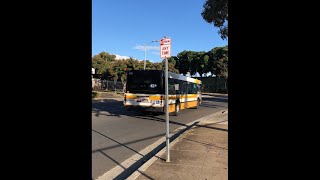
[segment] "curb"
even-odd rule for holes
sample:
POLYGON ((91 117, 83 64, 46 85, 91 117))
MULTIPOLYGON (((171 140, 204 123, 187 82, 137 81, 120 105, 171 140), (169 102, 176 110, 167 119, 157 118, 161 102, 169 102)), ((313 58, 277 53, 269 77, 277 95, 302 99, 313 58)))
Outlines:
POLYGON ((111 95, 108 97, 100 97, 92 98, 92 100, 104 100, 114 98, 123 98, 123 96, 119 95, 111 95))
POLYGON ((220 122, 225 122, 225 120, 223 120, 226 115, 228 116, 228 110, 223 110, 218 112, 220 112, 220 114, 216 114, 215 116, 210 119, 204 120, 199 123, 200 124, 208 124, 220 122), (213 119, 214 117, 214 121, 213 119))
MULTIPOLYGON (((225 121, 221 121, 221 117, 222 117, 228 114, 228 110, 222 110, 218 112, 217 112, 202 118, 198 119, 187 124, 185 125, 189 126, 192 125, 190 128, 180 134, 171 142, 170 143, 170 148, 174 146, 174 145, 182 139, 180 138, 186 135, 195 128, 196 124, 200 124, 215 123, 223 122, 225 121), (212 119, 215 118, 215 120, 212 119), (216 118, 217 116, 217 120, 216 118)), ((157 160, 166 152, 166 147, 165 147, 162 149, 152 157, 126 179, 129 180, 134 180, 140 176, 141 174, 141 172, 143 172, 149 167, 157 160)), ((183 126, 179 128, 178 128, 173 131, 173 133, 176 133, 184 129, 186 129, 187 128, 183 126)), ((165 141, 165 137, 163 138, 160 139, 165 141)), ((173 135, 169 136, 172 137, 172 136, 173 135)))
POLYGON ((202 95, 216 96, 228 97, 228 94, 224 94, 214 93, 202 93, 202 95))
POLYGON ((119 97, 113 96, 114 97, 100 98, 92 98, 92 100, 97 101, 102 100, 106 100, 116 98, 121 98, 123 97, 119 97))

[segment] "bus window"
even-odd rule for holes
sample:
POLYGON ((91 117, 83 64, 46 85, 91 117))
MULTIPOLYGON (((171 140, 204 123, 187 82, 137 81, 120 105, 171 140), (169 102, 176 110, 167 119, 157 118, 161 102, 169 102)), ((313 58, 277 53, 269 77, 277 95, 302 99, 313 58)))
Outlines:
POLYGON ((193 94, 197 94, 198 92, 198 85, 194 83, 193 84, 193 94))
POLYGON ((180 81, 179 84, 180 90, 180 94, 187 94, 187 83, 182 81, 180 81))
POLYGON ((155 94, 162 94, 163 92, 162 75, 160 71, 131 71, 133 72, 128 72, 127 79, 127 90, 131 93, 136 93, 155 94))
POLYGON ((175 94, 175 88, 174 83, 174 79, 169 78, 168 83, 168 93, 171 94, 175 94))

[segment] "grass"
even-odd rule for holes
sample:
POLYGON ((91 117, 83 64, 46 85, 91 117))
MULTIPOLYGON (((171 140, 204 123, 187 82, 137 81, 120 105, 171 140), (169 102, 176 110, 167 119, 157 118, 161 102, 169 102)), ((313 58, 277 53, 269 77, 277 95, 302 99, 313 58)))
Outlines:
POLYGON ((121 97, 123 94, 123 92, 121 91, 116 91, 116 95, 114 91, 92 91, 92 98, 103 98, 105 93, 110 94, 121 97))
POLYGON ((96 98, 100 95, 99 94, 98 92, 92 92, 92 98, 96 98))

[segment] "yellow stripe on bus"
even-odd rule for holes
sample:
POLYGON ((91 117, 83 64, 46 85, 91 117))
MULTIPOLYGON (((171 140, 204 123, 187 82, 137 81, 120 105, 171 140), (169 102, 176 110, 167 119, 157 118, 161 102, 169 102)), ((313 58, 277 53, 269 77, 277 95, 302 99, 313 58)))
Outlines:
MULTIPOLYGON (((196 94, 188 94, 187 96, 185 95, 169 95, 169 99, 177 99, 175 98, 180 97, 180 99, 189 98, 196 98, 199 96, 196 94)), ((153 100, 161 100, 161 96, 159 95, 156 96, 152 95, 148 97, 150 98, 148 99, 153 100)), ((129 94, 131 95, 126 95, 126 98, 129 99, 135 99, 139 96, 135 95, 133 95, 129 94)), ((163 94, 162 99, 163 100, 165 100, 165 96, 163 94)))
POLYGON ((175 104, 171 104, 170 106, 169 104, 169 112, 172 113, 170 112, 175 112, 175 104))
POLYGON ((197 79, 195 79, 195 83, 200 84, 201 84, 201 81, 197 79))
POLYGON ((126 98, 129 99, 136 99, 138 97, 135 95, 133 95, 129 94, 131 95, 126 95, 126 98))
MULTIPOLYGON (((197 106, 197 101, 192 101, 188 102, 185 102, 180 104, 180 108, 181 110, 195 107, 197 106)), ((170 104, 169 107, 169 112, 172 113, 170 112, 175 112, 175 104, 170 104)))

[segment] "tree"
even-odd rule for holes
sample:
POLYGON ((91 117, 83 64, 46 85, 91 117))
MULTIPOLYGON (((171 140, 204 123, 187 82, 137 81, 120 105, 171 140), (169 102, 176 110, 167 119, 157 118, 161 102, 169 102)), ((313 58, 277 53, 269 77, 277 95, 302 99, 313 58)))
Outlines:
POLYGON ((151 61, 147 60, 146 61, 146 70, 151 70, 153 67, 153 63, 151 61))
POLYGON ((202 70, 204 72, 198 72, 202 75, 204 73, 208 73, 209 71, 208 64, 209 60, 209 56, 206 52, 203 57, 203 66, 204 66, 203 68, 201 64, 202 70))
POLYGON ((92 59, 92 67, 96 69, 96 73, 102 75, 102 79, 107 79, 111 76, 113 76, 112 67, 113 67, 112 64, 115 60, 116 55, 112 55, 106 52, 102 52, 97 55, 94 55, 92 59))
POLYGON ((93 57, 92 60, 92 66, 95 70, 96 68, 96 73, 99 74, 103 74, 108 72, 109 63, 100 57, 96 56, 97 57, 93 57))
POLYGON ((99 53, 98 55, 95 55, 107 61, 111 61, 109 62, 115 61, 116 56, 108 53, 107 52, 103 52, 99 53))
POLYGON ((163 66, 163 63, 161 62, 157 62, 159 63, 154 63, 154 70, 162 70, 163 66))
POLYGON ((176 67, 180 70, 178 71, 183 74, 184 75, 185 75, 189 72, 191 71, 191 62, 193 54, 193 51, 183 51, 177 54, 178 61, 176 63, 178 67, 176 67))
MULTIPOLYGON (((168 72, 179 73, 179 70, 175 68, 175 67, 174 63, 169 61, 169 58, 168 61, 168 72)), ((155 63, 156 69, 157 70, 165 70, 165 60, 163 59, 161 63, 155 63)))
POLYGON ((168 62, 171 63, 172 63, 175 67, 178 59, 176 56, 170 56, 172 57, 168 58, 168 62))
POLYGON ((208 52, 209 55, 208 68, 211 73, 214 74, 219 77, 220 76, 224 77, 226 80, 228 77, 228 46, 223 46, 225 47, 216 47, 212 49, 212 50, 208 52))
POLYGON ((175 68, 175 67, 174 63, 170 62, 168 62, 168 71, 171 72, 179 74, 179 70, 175 68))
POLYGON ((116 81, 117 79, 118 81, 119 77, 121 78, 123 74, 126 74, 127 65, 126 60, 117 60, 113 62, 112 65, 112 70, 111 70, 113 78, 114 77, 116 77, 116 81))
POLYGON ((219 33, 222 39, 227 39, 228 37, 228 0, 206 0, 206 1, 203 6, 205 8, 204 9, 201 14, 204 20, 209 23, 213 23, 215 27, 216 27, 220 28, 219 33))
POLYGON ((128 70, 134 70, 135 68, 135 63, 133 58, 129 58, 127 61, 127 66, 128 70))
POLYGON ((121 77, 121 81, 123 85, 123 92, 125 92, 126 82, 127 78, 126 74, 122 74, 121 77))
POLYGON ((208 56, 206 56, 206 52, 202 51, 198 52, 193 52, 193 56, 189 57, 191 58, 191 65, 190 70, 191 70, 190 74, 193 75, 195 75, 197 72, 202 78, 202 74, 206 72, 206 68, 208 61, 208 56))

